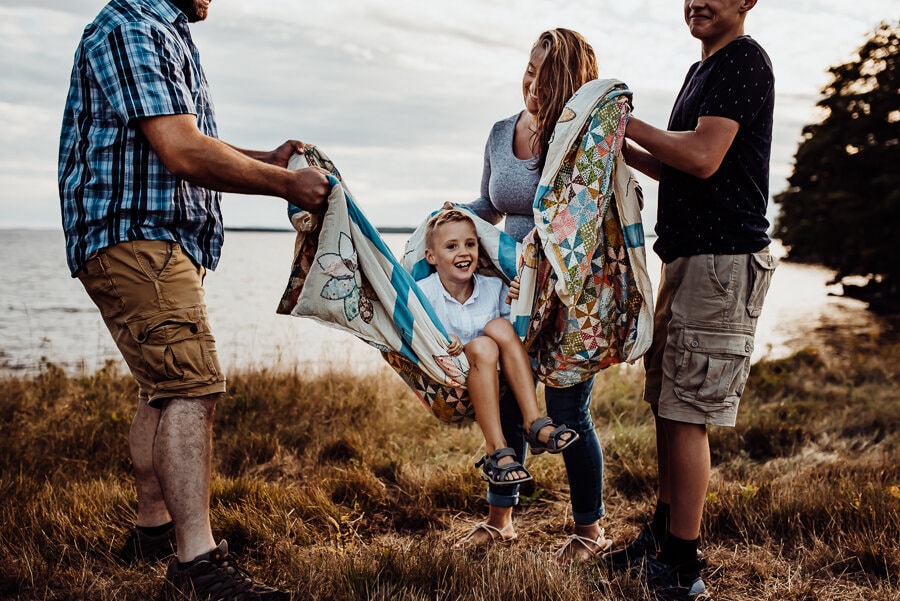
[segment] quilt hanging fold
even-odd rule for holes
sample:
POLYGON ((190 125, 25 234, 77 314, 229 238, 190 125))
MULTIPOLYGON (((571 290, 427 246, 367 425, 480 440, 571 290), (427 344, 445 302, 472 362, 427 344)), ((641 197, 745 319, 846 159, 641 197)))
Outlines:
MULTIPOLYGON (((361 211, 332 161, 316 147, 308 146, 303 156, 295 155, 289 168, 298 168, 307 164, 322 167, 331 173, 332 185, 326 212, 319 217, 293 207, 288 210, 291 221, 297 231, 294 258, 288 283, 277 308, 277 313, 312 318, 328 326, 347 331, 381 351, 386 360, 438 419, 450 424, 474 420, 474 412, 464 387, 469 367, 464 354, 454 357, 447 354, 448 336, 416 281, 430 274, 430 267, 424 259, 424 222, 408 241, 402 265, 394 256, 377 230, 361 211)), ((473 214, 481 246, 479 272, 505 278, 507 282, 516 275, 518 247, 514 239, 473 214)))

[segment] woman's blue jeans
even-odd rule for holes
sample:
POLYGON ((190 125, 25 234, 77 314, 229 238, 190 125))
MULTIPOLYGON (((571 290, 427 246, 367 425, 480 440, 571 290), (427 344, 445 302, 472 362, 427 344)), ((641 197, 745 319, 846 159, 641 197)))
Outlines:
MULTIPOLYGON (((562 452, 570 489, 570 497, 575 525, 589 525, 606 515, 603 500, 603 458, 602 451, 590 412, 591 392, 594 381, 593 377, 583 382, 567 388, 557 388, 545 387, 545 397, 548 414, 556 423, 566 425, 579 433, 580 439, 562 452)), ((524 458, 526 446, 521 414, 515 399, 510 391, 500 398, 501 426, 508 445, 515 450, 519 462, 524 458)), ((518 486, 506 486, 489 484, 486 498, 489 504, 498 507, 512 507, 518 503, 518 486)))

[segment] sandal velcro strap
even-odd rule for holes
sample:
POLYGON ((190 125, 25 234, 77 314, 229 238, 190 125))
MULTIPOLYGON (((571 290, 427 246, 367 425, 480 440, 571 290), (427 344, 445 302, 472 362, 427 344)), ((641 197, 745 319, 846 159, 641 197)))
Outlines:
POLYGON ((580 436, 576 431, 564 425, 558 425, 549 417, 545 417, 547 416, 536 419, 525 433, 525 437, 531 448, 532 454, 539 454, 546 451, 552 454, 560 453, 566 448, 578 440, 580 436), (550 434, 546 442, 540 441, 539 436, 540 431, 549 425, 554 428, 550 434), (563 437, 568 434, 568 438, 563 437))
POLYGON ((488 455, 484 455, 475 465, 475 467, 481 467, 481 478, 493 484, 500 485, 507 485, 518 484, 532 479, 531 475, 524 467, 521 463, 515 460, 503 465, 499 465, 499 460, 505 457, 516 457, 515 451, 509 447, 502 447, 488 455), (513 472, 523 472, 526 476, 510 477, 513 472))

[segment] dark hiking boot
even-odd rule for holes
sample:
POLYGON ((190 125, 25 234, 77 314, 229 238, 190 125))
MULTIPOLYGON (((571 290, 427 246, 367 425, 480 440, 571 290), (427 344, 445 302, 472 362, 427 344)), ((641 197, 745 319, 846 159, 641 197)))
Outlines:
POLYGON ((649 589, 655 599, 662 601, 696 601, 709 599, 706 586, 699 572, 700 567, 699 563, 689 566, 672 566, 655 557, 650 556, 643 562, 643 572, 649 589))
POLYGON ((175 551, 176 541, 174 526, 170 524, 169 528, 161 534, 155 536, 147 534, 137 527, 132 528, 119 554, 119 559, 126 565, 134 566, 144 562, 148 563, 157 561, 172 555, 175 551))
MULTIPOLYGON (((622 549, 604 554, 601 558, 601 562, 611 569, 618 570, 625 570, 639 566, 647 557, 656 557, 660 551, 660 546, 654 535, 650 526, 645 524, 634 541, 622 549)), ((700 568, 706 566, 706 560, 698 550, 696 559, 700 568)))
POLYGON ((162 597, 166 601, 290 601, 291 594, 253 581, 234 561, 228 554, 227 542, 223 540, 215 549, 196 558, 189 567, 180 570, 177 558, 171 560, 166 574, 162 597))
POLYGON ((645 524, 634 541, 622 549, 605 554, 601 557, 601 561, 610 568, 618 570, 625 570, 638 565, 648 557, 655 557, 659 551, 659 545, 649 525, 645 524))

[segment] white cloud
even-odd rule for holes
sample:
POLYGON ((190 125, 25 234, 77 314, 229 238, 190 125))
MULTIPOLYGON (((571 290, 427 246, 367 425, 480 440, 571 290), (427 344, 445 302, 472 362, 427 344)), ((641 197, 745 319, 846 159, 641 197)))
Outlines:
MULTIPOLYGON (((532 41, 544 29, 563 25, 582 32, 598 51, 602 76, 623 78, 634 91, 637 114, 662 126, 687 66, 698 58, 699 48, 684 29, 680 4, 647 0, 599 4, 585 0, 457 0, 453 2, 422 2, 418 0, 332 0, 314 3, 291 0, 251 0, 224 2, 215 1, 208 20, 192 27, 211 82, 223 139, 245 147, 269 148, 292 136, 316 142, 335 159, 375 224, 414 224, 444 198, 473 198, 478 192, 484 142, 491 124, 521 108, 520 78, 532 41)), ((1 1, 0 7, 0 117, 5 125, 0 130, 0 227, 27 225, 56 228, 59 222, 55 177, 59 126, 71 62, 82 29, 103 5, 102 0, 1 1)), ((777 193, 783 186, 802 126, 813 118, 812 108, 830 65, 846 60, 881 19, 896 14, 896 0, 848 3, 843 0, 760 2, 749 17, 747 30, 767 48, 775 64, 778 95, 771 192, 777 193)), ((283 206, 279 201, 235 197, 226 199, 225 215, 230 225, 281 225, 283 206)))

